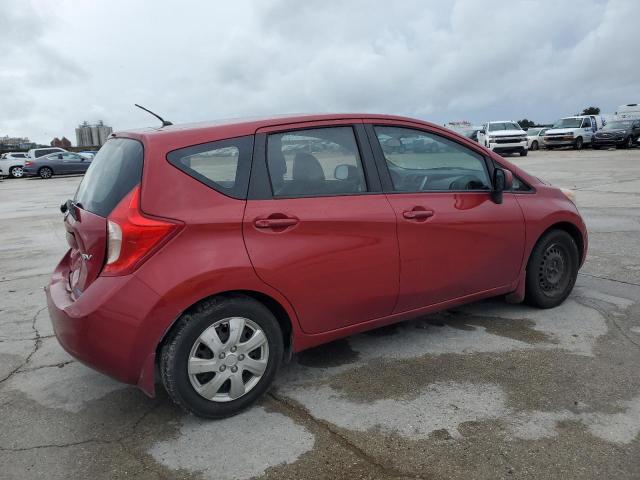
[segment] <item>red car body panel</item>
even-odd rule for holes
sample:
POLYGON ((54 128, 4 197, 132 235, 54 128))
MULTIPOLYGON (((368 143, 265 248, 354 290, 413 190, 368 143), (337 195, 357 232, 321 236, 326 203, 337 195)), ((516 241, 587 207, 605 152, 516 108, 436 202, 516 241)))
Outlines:
MULTIPOLYGON (((82 362, 125 383, 136 384, 149 395, 154 394, 156 348, 177 319, 192 306, 209 296, 237 290, 266 298, 280 306, 290 321, 292 351, 296 352, 352 334, 487 297, 511 293, 517 301, 523 296, 526 261, 538 238, 551 226, 561 224, 580 233, 583 262, 587 248, 587 230, 575 206, 556 188, 547 185, 474 142, 436 125, 400 117, 356 114, 285 117, 181 126, 122 133, 115 137, 136 139, 145 146, 140 205, 142 214, 181 221, 185 226, 131 274, 122 276, 99 276, 89 283, 73 249, 62 258, 46 288, 49 310, 56 335, 63 347, 82 362), (223 195, 178 170, 166 160, 168 151, 217 140, 291 128, 358 123, 381 123, 429 130, 456 141, 502 165, 534 188, 531 193, 505 193, 502 205, 491 202, 490 193, 369 193, 360 195, 293 199, 240 200, 223 195), (296 226, 267 230, 255 228, 255 221, 273 215, 293 216, 302 220, 296 226), (402 213, 415 207, 433 210, 435 215, 423 222, 405 220, 402 213), (80 268, 81 294, 73 294, 69 275, 80 268)), ((99 252, 100 232, 92 236, 76 226, 71 228, 103 262, 104 252, 99 252)), ((83 210, 79 214, 91 220, 93 232, 101 222, 83 210)))

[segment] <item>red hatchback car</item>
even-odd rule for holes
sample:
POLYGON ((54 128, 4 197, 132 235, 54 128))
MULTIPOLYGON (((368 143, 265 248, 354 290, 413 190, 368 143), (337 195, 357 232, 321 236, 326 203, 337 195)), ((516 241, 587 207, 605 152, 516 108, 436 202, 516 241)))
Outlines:
POLYGON ((203 417, 217 418, 232 415, 253 402, 268 389, 281 363, 298 351, 356 333, 488 297, 504 295, 513 303, 524 300, 543 309, 561 304, 571 291, 587 251, 587 233, 583 221, 570 197, 474 142, 434 124, 403 117, 349 114, 278 117, 159 128, 114 134, 96 155, 75 196, 62 207, 70 249, 56 268, 46 290, 50 314, 58 340, 68 352, 90 366, 153 396, 157 371, 170 397, 183 408, 203 417))

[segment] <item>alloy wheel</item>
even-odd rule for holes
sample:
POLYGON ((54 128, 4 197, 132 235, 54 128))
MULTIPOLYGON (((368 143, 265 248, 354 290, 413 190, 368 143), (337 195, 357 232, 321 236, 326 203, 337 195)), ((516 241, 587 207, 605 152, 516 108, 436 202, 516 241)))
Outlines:
POLYGON ((47 167, 44 167, 39 171, 41 178, 46 179, 51 178, 52 174, 53 173, 51 169, 47 167))
POLYGON ((218 321, 202 332, 191 348, 188 361, 188 373, 191 384, 198 394, 209 400, 217 402, 228 402, 244 396, 257 385, 265 371, 269 360, 268 340, 264 332, 255 322, 243 317, 230 317, 218 321))

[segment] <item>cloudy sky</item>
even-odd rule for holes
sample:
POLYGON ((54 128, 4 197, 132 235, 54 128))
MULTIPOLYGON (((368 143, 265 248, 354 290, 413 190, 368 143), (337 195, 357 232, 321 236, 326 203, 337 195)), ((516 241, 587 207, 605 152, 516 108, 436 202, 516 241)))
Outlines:
POLYGON ((640 101, 640 61, 638 29, 640 6, 637 0, 534 1, 410 0, 393 2, 305 0, 238 1, 122 1, 114 0, 70 1, 2 0, 0 11, 0 135, 21 135, 46 144, 55 136, 67 135, 75 144, 74 127, 81 121, 103 120, 118 130, 155 124, 156 120, 132 106, 139 102, 176 123, 273 113, 355 111, 401 114, 439 122, 466 119, 476 123, 486 120, 527 118, 544 123, 574 113, 589 105, 599 105, 604 112, 613 112, 618 104, 640 101))

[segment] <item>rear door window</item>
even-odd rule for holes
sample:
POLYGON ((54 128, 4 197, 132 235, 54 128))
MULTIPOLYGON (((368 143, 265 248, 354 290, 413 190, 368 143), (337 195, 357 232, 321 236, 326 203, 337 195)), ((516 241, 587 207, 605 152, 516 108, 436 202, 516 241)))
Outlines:
POLYGON ((326 196, 352 194, 366 192, 367 188, 358 147, 352 126, 340 127, 318 128, 278 133, 269 135, 267 141, 267 162, 274 197, 326 196))
POLYGON ((74 201, 81 208, 103 217, 107 217, 124 196, 140 183, 142 177, 143 159, 144 153, 142 144, 135 140, 123 138, 109 139, 95 156, 76 193, 74 201))
POLYGON ((170 163, 190 176, 221 193, 234 198, 241 199, 246 198, 253 146, 253 136, 246 136, 191 146, 170 152, 167 157, 170 163))
POLYGON ((35 157, 37 158, 53 153, 60 151, 56 149, 43 149, 41 150, 37 150, 35 153, 35 157))

